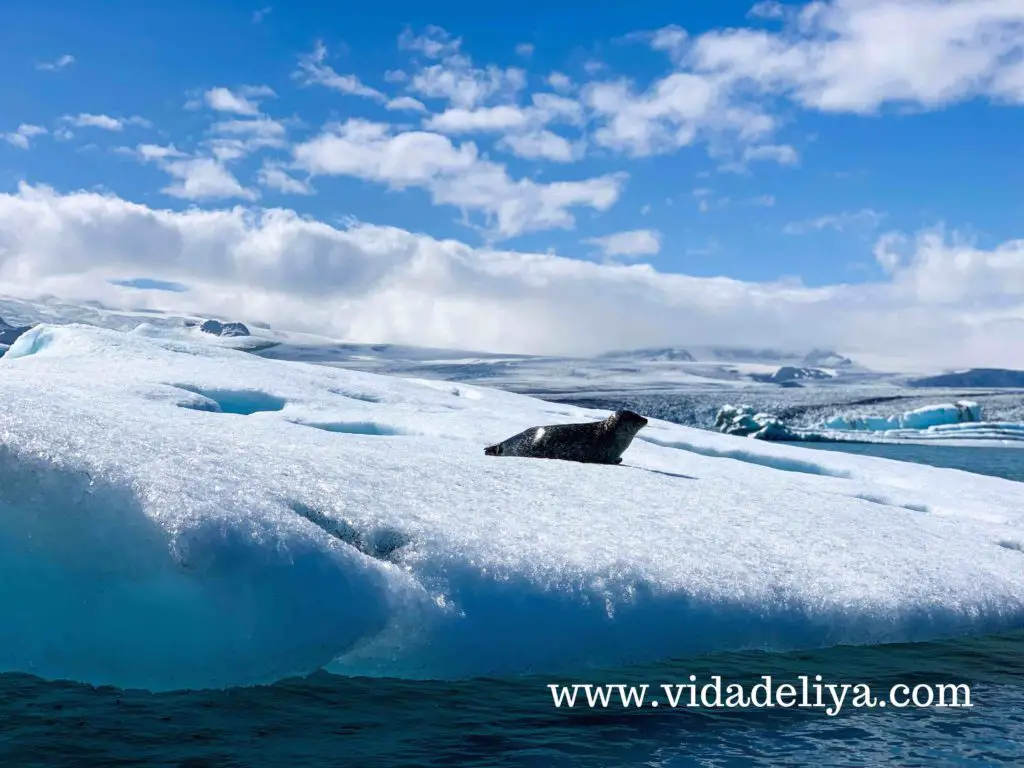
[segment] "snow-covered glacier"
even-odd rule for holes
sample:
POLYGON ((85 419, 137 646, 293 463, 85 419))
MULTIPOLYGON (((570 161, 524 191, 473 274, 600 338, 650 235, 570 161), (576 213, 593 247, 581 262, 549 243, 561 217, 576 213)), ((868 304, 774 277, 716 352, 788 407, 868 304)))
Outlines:
POLYGON ((534 425, 602 418, 606 414, 465 384, 393 377, 266 359, 198 341, 77 326, 40 325, 19 336, 0 364, 0 670, 154 690, 259 684, 324 668, 339 674, 447 678, 559 672, 732 649, 780 650, 917 640, 1024 626, 1024 484, 950 470, 757 442, 652 420, 616 467, 484 456, 482 447, 534 425))

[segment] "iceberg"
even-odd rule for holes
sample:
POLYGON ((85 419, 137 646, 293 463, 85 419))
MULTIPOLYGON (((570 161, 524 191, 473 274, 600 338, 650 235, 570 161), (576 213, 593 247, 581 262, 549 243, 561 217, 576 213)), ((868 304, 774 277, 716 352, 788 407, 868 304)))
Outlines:
POLYGON ((651 420, 616 467, 484 456, 481 447, 532 425, 601 419, 607 414, 466 384, 394 377, 259 357, 186 337, 44 324, 21 334, 0 364, 0 670, 153 691, 255 685, 312 672, 433 679, 556 673, 739 649, 789 650, 930 639, 1024 627, 1024 484, 957 471, 748 440, 651 420))
POLYGON ((891 416, 857 415, 838 416, 816 426, 800 427, 790 425, 774 414, 758 411, 750 405, 723 405, 716 414, 714 429, 724 434, 776 442, 940 442, 965 446, 1004 445, 1024 442, 1024 424, 1013 422, 988 422, 983 420, 981 404, 971 401, 959 401, 955 403, 926 406, 891 416))
POLYGON ((975 401, 959 401, 955 403, 926 406, 888 417, 873 417, 839 416, 823 424, 823 429, 880 431, 899 430, 923 430, 942 425, 953 425, 963 423, 976 423, 982 421, 981 406, 975 401))

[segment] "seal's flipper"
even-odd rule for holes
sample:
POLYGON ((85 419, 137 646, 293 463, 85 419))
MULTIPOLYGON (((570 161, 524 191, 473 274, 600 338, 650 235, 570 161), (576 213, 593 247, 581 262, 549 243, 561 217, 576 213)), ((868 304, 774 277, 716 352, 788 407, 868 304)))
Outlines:
POLYGON ((484 451, 485 455, 492 456, 496 456, 500 455, 499 452, 500 445, 493 445, 485 448, 484 451))

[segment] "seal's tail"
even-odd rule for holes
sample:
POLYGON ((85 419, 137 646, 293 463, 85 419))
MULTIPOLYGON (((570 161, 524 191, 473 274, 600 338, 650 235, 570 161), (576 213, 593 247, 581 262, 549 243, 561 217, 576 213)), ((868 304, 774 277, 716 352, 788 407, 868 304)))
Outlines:
POLYGON ((485 455, 492 456, 499 456, 499 445, 493 445, 491 446, 485 447, 484 451, 485 455))

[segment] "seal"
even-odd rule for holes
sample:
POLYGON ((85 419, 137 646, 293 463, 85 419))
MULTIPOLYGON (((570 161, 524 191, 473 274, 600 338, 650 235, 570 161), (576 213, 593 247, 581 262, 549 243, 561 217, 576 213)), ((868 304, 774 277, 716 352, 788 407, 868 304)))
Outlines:
POLYGON ((636 434, 648 424, 648 420, 636 413, 628 410, 619 410, 600 422, 566 424, 532 427, 501 442, 484 448, 484 454, 490 456, 508 456, 540 458, 615 465, 621 463, 621 456, 631 443, 636 434))

